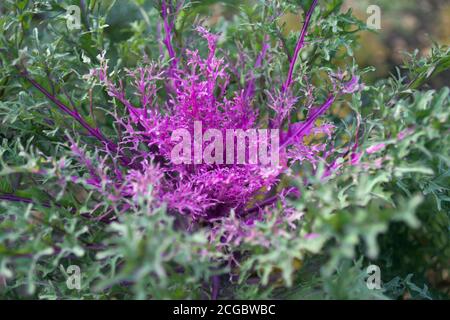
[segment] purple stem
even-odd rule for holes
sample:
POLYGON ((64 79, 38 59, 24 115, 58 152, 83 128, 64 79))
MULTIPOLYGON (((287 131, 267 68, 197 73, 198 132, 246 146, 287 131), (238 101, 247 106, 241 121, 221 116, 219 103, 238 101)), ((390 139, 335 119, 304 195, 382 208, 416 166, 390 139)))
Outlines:
POLYGON ((260 54, 258 56, 253 69, 250 71, 250 75, 249 77, 250 79, 245 89, 245 93, 244 94, 246 99, 249 100, 254 96, 255 86, 255 78, 253 70, 256 69, 260 68, 262 64, 262 62, 266 54, 266 53, 270 46, 268 40, 269 42, 268 36, 265 36, 260 54))
POLYGON ((216 276, 212 276, 212 288, 211 299, 213 300, 217 300, 218 298, 219 289, 220 285, 220 279, 218 275, 214 275, 216 276))
POLYGON ((245 215, 257 212, 261 209, 274 203, 281 197, 285 197, 290 194, 295 192, 298 190, 294 187, 293 187, 282 190, 281 194, 277 194, 273 196, 268 198, 249 209, 245 210, 244 213, 245 215))
MULTIPOLYGON (((13 201, 13 202, 30 203, 35 203, 31 199, 18 196, 10 194, 0 194, 0 200, 13 201)), ((44 206, 50 206, 45 204, 44 204, 44 206)))
POLYGON ((284 147, 288 146, 295 137, 305 132, 313 123, 316 119, 324 113, 325 113, 328 108, 332 105, 336 97, 333 95, 329 95, 326 101, 319 107, 313 111, 311 115, 309 115, 308 119, 298 128, 296 132, 295 132, 291 135, 280 145, 279 150, 280 150, 284 147))
POLYGON ((168 51, 169 56, 172 61, 172 66, 175 67, 177 63, 176 57, 175 56, 175 52, 172 45, 171 32, 172 34, 172 26, 174 25, 170 25, 168 19, 169 9, 167 5, 166 0, 162 0, 162 12, 163 24, 165 33, 165 37, 163 41, 168 51))
POLYGON ((117 151, 117 146, 112 142, 102 135, 102 134, 99 130, 92 127, 84 120, 76 110, 72 110, 69 108, 58 99, 50 93, 43 87, 33 79, 25 75, 25 78, 37 89, 42 93, 51 101, 57 105, 62 111, 68 114, 72 117, 84 127, 91 135, 107 145, 113 151, 117 151))
POLYGON ((304 23, 298 40, 295 49, 294 54, 291 61, 287 78, 282 88, 283 93, 287 91, 291 85, 292 83, 292 78, 295 65, 300 51, 303 47, 304 45, 304 41, 311 18, 311 17, 318 2, 318 0, 314 0, 309 9, 306 15, 304 23))
MULTIPOLYGON (((30 203, 35 204, 35 203, 32 199, 18 196, 10 194, 0 194, 0 200, 24 203, 30 203)), ((109 211, 108 210, 107 214, 103 214, 102 216, 98 217, 93 217, 88 213, 81 213, 80 215, 85 218, 89 219, 93 219, 101 222, 108 223, 116 219, 116 217, 112 217, 108 218, 107 215, 111 212, 109 211)), ((44 201, 44 202, 40 204, 46 207, 52 207, 49 203, 44 201)), ((57 207, 61 207, 60 206, 56 204, 57 207)))
MULTIPOLYGON (((28 76, 26 71, 21 73, 32 85, 42 93, 51 101, 57 105, 59 109, 71 116, 87 130, 91 136, 95 137, 96 139, 105 144, 107 148, 113 152, 117 152, 119 150, 116 144, 108 139, 101 133, 99 129, 91 127, 80 115, 76 110, 72 110, 63 103, 33 79, 28 76)), ((140 167, 136 164, 131 163, 131 161, 127 156, 122 154, 119 159, 123 165, 133 168, 137 168, 140 167)))

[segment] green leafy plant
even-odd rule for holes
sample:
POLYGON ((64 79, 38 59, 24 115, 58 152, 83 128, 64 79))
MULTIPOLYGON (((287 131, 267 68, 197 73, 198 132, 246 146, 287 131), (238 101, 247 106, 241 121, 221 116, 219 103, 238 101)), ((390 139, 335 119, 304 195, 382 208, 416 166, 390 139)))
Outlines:
MULTIPOLYGON (((200 2, 154 1, 5 1, 0 6, 0 10, 11 14, 1 16, 0 53, 0 296, 9 299, 196 299, 265 298, 306 299, 448 299, 450 192, 449 88, 431 89, 426 84, 433 76, 447 72, 450 50, 437 44, 428 57, 409 54, 395 77, 360 84, 373 69, 359 69, 354 56, 360 32, 367 32, 365 24, 342 10, 342 1, 204 1, 200 2), (161 122, 140 122, 132 117, 143 96, 133 95, 132 83, 146 77, 149 66, 166 75, 152 74, 152 88, 145 96, 161 106, 158 112, 179 124, 193 106, 181 104, 180 93, 194 92, 186 86, 194 77, 184 77, 182 66, 195 64, 188 50, 198 50, 199 70, 210 70, 213 46, 227 73, 206 96, 219 98, 222 81, 228 81, 224 101, 231 101, 234 93, 243 91, 263 127, 276 123, 288 135, 299 130, 299 125, 325 129, 305 134, 297 144, 314 155, 285 167, 273 185, 264 181, 254 189, 246 188, 261 177, 247 174, 230 184, 237 189, 222 189, 206 178, 203 194, 192 186, 172 190, 159 182, 168 180, 164 161, 158 160, 166 154, 154 152, 154 144, 163 139, 140 135, 154 130, 161 122), (368 289, 366 268, 373 263, 381 269, 382 289, 368 289), (80 7, 81 29, 67 29, 66 7, 74 4, 80 7), (283 16, 300 13, 299 32, 286 31, 283 16), (80 289, 69 286, 71 265, 80 269, 80 289), (171 114, 165 107, 175 99, 186 113, 171 114), (199 41, 194 25, 207 27, 198 29, 207 41, 199 41), (311 105, 321 104, 320 118, 311 105), (140 155, 157 154, 151 160, 140 155), (218 15, 207 16, 213 7, 218 15)), ((223 102, 217 121, 236 120, 223 102)), ((179 173, 193 174, 184 167, 179 173)))

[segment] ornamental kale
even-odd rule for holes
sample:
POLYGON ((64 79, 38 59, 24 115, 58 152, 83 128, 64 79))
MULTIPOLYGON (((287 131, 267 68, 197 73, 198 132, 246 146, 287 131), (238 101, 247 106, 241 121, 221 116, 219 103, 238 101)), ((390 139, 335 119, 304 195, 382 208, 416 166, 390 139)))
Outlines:
POLYGON ((449 48, 436 45, 427 59, 411 55, 396 77, 372 82, 368 76, 372 68, 359 69, 354 54, 359 33, 368 32, 365 24, 343 9, 343 1, 230 1, 229 7, 218 1, 195 2, 174 0, 117 2, 78 1, 82 19, 78 29, 70 30, 65 14, 70 1, 7 1, 0 8, 14 13, 1 18, 0 137, 0 289, 7 297, 60 298, 327 298, 438 298, 446 295, 436 284, 428 291, 428 273, 444 278, 450 259, 448 236, 449 110, 449 89, 424 90, 428 80, 449 68, 449 48), (370 290, 364 280, 366 265, 380 264, 384 281, 382 290, 370 290), (79 267, 83 275, 78 292, 66 286, 70 265, 79 267), (287 32, 283 20, 292 15, 300 32, 287 32), (228 13, 205 18, 215 4, 228 13))
MULTIPOLYGON (((169 60, 166 65, 161 66, 149 61, 135 70, 126 70, 126 75, 116 84, 110 78, 105 52, 98 56, 100 67, 91 71, 87 79, 94 77, 104 86, 109 96, 120 102, 127 111, 127 115, 114 117, 120 132, 120 141, 112 142, 96 128, 89 126, 76 111, 66 106, 23 71, 23 76, 63 111, 71 116, 104 145, 96 162, 102 164, 96 167, 72 141, 72 150, 89 172, 89 178, 85 181, 100 190, 106 185, 110 190, 103 194, 118 201, 124 197, 134 198, 146 194, 148 187, 152 185, 152 197, 157 208, 164 202, 173 213, 190 215, 194 220, 203 218, 208 220, 229 215, 232 209, 244 221, 255 217, 247 215, 253 198, 260 197, 263 204, 256 202, 254 213, 261 213, 265 206, 270 205, 275 201, 267 201, 272 189, 276 188, 282 176, 298 161, 301 166, 308 162, 316 168, 319 162, 324 164, 324 177, 348 162, 355 162, 343 160, 343 154, 352 152, 352 160, 355 155, 355 148, 345 148, 339 155, 330 141, 334 126, 325 122, 317 126, 317 121, 342 94, 354 93, 362 88, 358 76, 353 75, 346 82, 344 73, 330 74, 333 87, 324 102, 317 106, 314 92, 318 90, 310 83, 306 82, 310 96, 308 103, 302 107, 308 112, 304 120, 291 123, 290 114, 299 99, 293 88, 296 63, 301 50, 305 45, 305 40, 310 20, 318 1, 316 0, 310 6, 289 64, 289 69, 285 81, 267 92, 268 100, 266 108, 270 108, 275 112, 264 120, 258 118, 258 110, 255 106, 255 77, 252 73, 270 58, 271 44, 265 41, 255 63, 244 61, 254 65, 251 72, 244 76, 244 87, 234 91, 230 89, 230 70, 238 66, 228 66, 222 58, 217 57, 217 43, 219 36, 211 33, 201 26, 195 29, 207 41, 208 53, 203 58, 197 49, 181 48, 175 49, 172 43, 174 20, 183 3, 174 7, 162 0, 161 7, 165 37, 162 41, 166 47, 169 60), (177 164, 170 157, 175 146, 171 133, 182 128, 193 134, 195 121, 202 123, 202 131, 212 128, 217 130, 236 129, 247 130, 264 126, 281 130, 280 142, 276 147, 281 163, 269 166, 228 163, 198 164, 177 164), (130 83, 140 103, 136 106, 127 98, 124 82, 130 83), (322 134, 326 137, 309 144, 304 143, 305 137, 322 134), (160 103, 157 98, 161 90, 165 96, 160 103), (180 59, 177 54, 185 58, 180 59)), ((73 181, 78 181, 79 177, 72 177, 73 181)), ((284 194, 278 190, 279 197, 284 194)))

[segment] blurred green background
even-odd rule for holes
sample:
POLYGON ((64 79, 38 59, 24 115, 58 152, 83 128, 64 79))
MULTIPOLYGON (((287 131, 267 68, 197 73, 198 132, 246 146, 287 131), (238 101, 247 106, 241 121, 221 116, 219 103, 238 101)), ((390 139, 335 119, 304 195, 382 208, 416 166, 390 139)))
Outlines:
MULTIPOLYGON (((369 75, 367 81, 373 81, 380 78, 384 78, 395 72, 395 67, 402 64, 405 52, 413 52, 416 48, 420 57, 429 54, 433 42, 445 45, 450 45, 450 0, 346 0, 342 10, 346 11, 350 9, 361 21, 366 21, 371 14, 366 12, 370 5, 376 5, 380 7, 381 13, 381 30, 365 31, 360 33, 360 47, 355 52, 357 63, 362 67, 373 66, 377 69, 369 75)), ((148 9, 152 6, 151 1, 115 1, 114 9, 110 11, 107 23, 111 26, 106 30, 114 40, 124 40, 131 35, 130 22, 143 20, 139 7, 148 9)), ((254 0, 237 1, 233 0, 218 1, 214 0, 202 0, 193 5, 197 8, 194 13, 198 15, 198 21, 203 21, 212 26, 222 19, 232 21, 234 15, 242 13, 242 6, 251 6, 254 0)), ((286 35, 290 30, 299 30, 301 26, 301 15, 289 14, 283 17, 286 35)), ((437 77, 430 83, 431 87, 438 88, 450 85, 450 78, 448 72, 437 77)), ((112 0, 107 0, 106 3, 112 3, 112 0)), ((134 25, 134 30, 139 26, 134 25)))
MULTIPOLYGON (((366 31, 360 32, 360 48, 354 52, 359 67, 373 66, 377 69, 370 76, 372 80, 388 77, 391 73, 395 73, 395 67, 402 64, 405 56, 404 52, 412 52, 417 48, 419 56, 427 56, 430 52, 433 42, 445 45, 450 45, 450 1, 446 0, 346 0, 342 9, 344 11, 351 10, 357 18, 365 22, 372 15, 366 11, 370 5, 376 5, 380 8, 381 18, 381 30, 366 31)), ((299 30, 301 26, 301 20, 300 16, 291 15, 286 18, 286 29, 291 30, 299 30)), ((432 80, 431 86, 437 88, 450 85, 450 76, 447 72, 432 80)))
MULTIPOLYGON (((356 16, 365 22, 368 15, 366 11, 369 4, 377 4, 381 10, 381 29, 377 33, 365 32, 361 33, 361 48, 355 53, 360 66, 372 65, 376 67, 375 77, 386 77, 389 73, 394 72, 394 67, 402 64, 404 51, 411 52, 418 48, 419 55, 428 55, 433 42, 445 45, 450 45, 450 1, 444 0, 379 0, 375 1, 365 0, 349 0, 345 2, 347 8, 351 8, 356 16)), ((440 87, 450 85, 448 73, 435 78, 432 83, 432 87, 440 87)))

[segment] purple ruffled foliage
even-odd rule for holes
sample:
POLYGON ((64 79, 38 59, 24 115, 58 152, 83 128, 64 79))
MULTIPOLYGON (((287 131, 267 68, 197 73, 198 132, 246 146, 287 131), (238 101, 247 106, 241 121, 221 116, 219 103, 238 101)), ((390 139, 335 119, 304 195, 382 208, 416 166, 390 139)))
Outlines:
MULTIPOLYGON (((323 121, 319 125, 317 120, 323 116, 340 95, 353 93, 362 89, 358 76, 354 76, 348 81, 344 81, 344 73, 330 76, 333 80, 334 88, 323 103, 315 105, 313 96, 314 87, 308 88, 311 103, 305 106, 308 115, 302 122, 290 123, 289 116, 299 99, 292 87, 296 80, 295 67, 300 51, 305 45, 305 39, 312 14, 317 4, 315 0, 308 11, 291 60, 285 81, 267 91, 267 105, 260 107, 272 110, 273 117, 263 122, 259 117, 258 108, 255 104, 256 85, 253 71, 246 75, 246 85, 242 88, 231 93, 229 84, 232 71, 240 68, 217 53, 218 36, 201 27, 196 28, 198 34, 208 43, 208 53, 204 57, 196 50, 177 48, 171 43, 175 20, 168 17, 174 17, 181 7, 172 7, 162 0, 162 13, 163 23, 160 31, 165 36, 161 40, 168 53, 169 63, 163 66, 156 63, 148 63, 133 70, 126 70, 126 75, 118 83, 111 80, 104 54, 99 55, 100 67, 91 71, 88 78, 99 80, 109 95, 126 109, 126 117, 113 113, 119 133, 120 140, 116 142, 109 141, 97 128, 93 128, 75 111, 70 110, 36 83, 35 87, 48 96, 62 111, 67 113, 87 129, 88 133, 103 143, 104 149, 95 156, 94 163, 75 142, 71 141, 72 151, 87 170, 89 177, 85 182, 97 189, 112 201, 150 196, 154 206, 167 205, 169 211, 188 216, 195 220, 211 221, 218 218, 227 218, 233 210, 237 217, 251 225, 254 218, 267 213, 269 208, 279 199, 284 203, 287 195, 296 196, 299 191, 294 188, 283 189, 278 185, 282 176, 289 173, 293 163, 310 163, 314 169, 322 162, 324 166, 324 178, 346 165, 358 163, 357 143, 338 155, 332 141, 334 126, 323 121), (171 161, 170 153, 176 143, 170 137, 174 130, 183 128, 194 134, 194 121, 201 121, 203 132, 210 128, 217 129, 223 132, 227 129, 280 129, 279 164, 276 168, 262 165, 220 164, 176 164, 171 161), (125 91, 131 84, 139 102, 135 105, 125 91), (305 142, 306 137, 321 136, 320 142, 305 142), (350 160, 343 160, 346 153, 351 153, 350 160)), ((258 70, 270 56, 270 40, 266 37, 255 62, 247 62, 250 70, 258 70)), ((257 235, 248 234, 244 237, 253 237, 257 235)))

